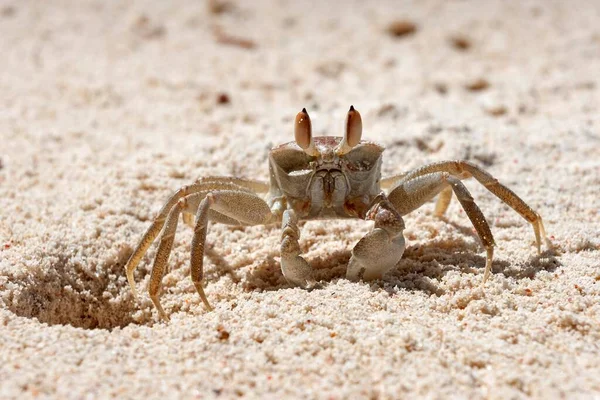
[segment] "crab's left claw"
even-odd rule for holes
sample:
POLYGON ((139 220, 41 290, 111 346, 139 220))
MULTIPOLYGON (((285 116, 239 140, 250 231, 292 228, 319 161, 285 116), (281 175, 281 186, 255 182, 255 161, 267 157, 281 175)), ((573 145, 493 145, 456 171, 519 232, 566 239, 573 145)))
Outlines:
POLYGON ((383 195, 381 201, 375 204, 367 214, 367 218, 375 220, 374 229, 362 238, 353 249, 346 276, 349 280, 371 280, 380 278, 400 261, 405 248, 405 241, 402 233, 404 229, 404 223, 400 215, 383 195))

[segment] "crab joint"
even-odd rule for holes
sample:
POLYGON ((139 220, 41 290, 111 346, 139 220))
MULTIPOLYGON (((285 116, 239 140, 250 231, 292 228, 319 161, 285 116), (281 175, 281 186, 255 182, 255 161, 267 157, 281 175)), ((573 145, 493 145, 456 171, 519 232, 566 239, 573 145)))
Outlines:
POLYGON ((310 156, 314 156, 318 155, 318 151, 315 147, 314 142, 312 136, 312 126, 310 118, 305 108, 300 112, 296 115, 294 127, 295 139, 296 143, 310 156))
POLYGON ((362 119, 359 112, 355 110, 353 106, 350 106, 346 119, 344 136, 343 139, 337 147, 335 151, 338 155, 342 155, 347 153, 360 142, 362 133, 362 119))

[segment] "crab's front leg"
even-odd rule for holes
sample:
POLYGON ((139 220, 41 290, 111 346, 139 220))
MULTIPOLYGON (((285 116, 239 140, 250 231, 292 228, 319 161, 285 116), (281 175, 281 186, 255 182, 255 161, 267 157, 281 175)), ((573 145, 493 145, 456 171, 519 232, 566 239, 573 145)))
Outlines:
POLYGON ((316 281, 314 277, 313 269, 301 255, 301 251, 299 245, 300 231, 297 225, 297 217, 294 209, 288 209, 283 212, 282 225, 281 258, 281 267, 283 275, 290 284, 305 288, 309 288, 315 285, 316 281))
POLYGON ((270 208, 265 201, 254 193, 234 190, 221 190, 209 192, 205 195, 197 207, 195 226, 191 247, 191 266, 190 270, 192 281, 199 295, 207 308, 212 309, 205 295, 202 284, 203 278, 203 258, 209 220, 237 225, 258 225, 271 223, 274 218, 270 208))
POLYGON ((475 202, 469 191, 461 181, 447 172, 436 172, 414 177, 405 181, 401 181, 387 196, 401 215, 405 215, 413 211, 439 193, 441 197, 436 206, 436 213, 443 213, 447 207, 452 194, 448 189, 454 192, 467 216, 471 221, 487 253, 483 284, 487 281, 491 271, 494 248, 495 244, 493 236, 485 217, 475 202))
POLYGON ((405 241, 403 236, 404 224, 402 217, 385 196, 381 193, 367 214, 367 218, 375 221, 373 230, 363 237, 355 246, 352 251, 352 255, 347 270, 347 278, 351 280, 370 280, 379 278, 397 264, 402 256, 405 248, 405 241))

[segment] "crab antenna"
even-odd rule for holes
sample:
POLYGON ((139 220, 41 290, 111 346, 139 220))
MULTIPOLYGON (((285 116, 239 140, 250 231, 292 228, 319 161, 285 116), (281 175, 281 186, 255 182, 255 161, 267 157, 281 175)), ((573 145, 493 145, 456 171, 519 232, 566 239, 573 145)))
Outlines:
POLYGON ((362 133, 362 119, 360 113, 351 105, 346 118, 344 137, 343 139, 337 147, 336 152, 339 156, 347 153, 360 142, 362 133))
POLYGON ((310 118, 305 108, 300 112, 296 115, 294 127, 295 132, 295 140, 298 145, 309 155, 313 156, 318 154, 317 150, 316 150, 312 136, 312 126, 310 118))

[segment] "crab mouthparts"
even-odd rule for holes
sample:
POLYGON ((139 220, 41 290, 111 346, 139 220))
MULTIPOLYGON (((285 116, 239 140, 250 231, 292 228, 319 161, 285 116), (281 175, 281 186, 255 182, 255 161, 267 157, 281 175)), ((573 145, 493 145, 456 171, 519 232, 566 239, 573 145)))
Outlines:
POLYGON ((348 186, 344 174, 338 169, 319 169, 314 176, 311 185, 311 198, 314 200, 321 199, 315 203, 317 204, 321 204, 323 208, 335 208, 343 206, 348 186))
POLYGON ((323 177, 323 185, 324 203, 326 207, 330 208, 332 205, 333 193, 335 189, 335 183, 333 177, 329 173, 323 177))

